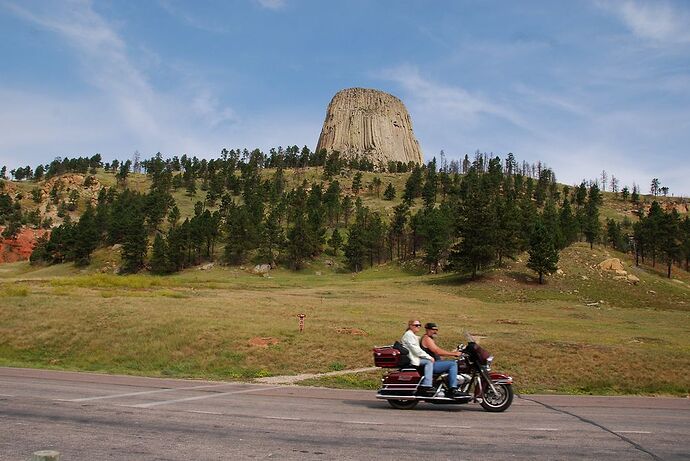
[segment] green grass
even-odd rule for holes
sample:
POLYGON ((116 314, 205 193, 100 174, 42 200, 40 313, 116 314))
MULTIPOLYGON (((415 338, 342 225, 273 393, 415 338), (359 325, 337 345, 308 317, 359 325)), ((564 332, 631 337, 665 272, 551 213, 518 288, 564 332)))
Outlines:
MULTIPOLYGON (((372 366, 371 347, 391 343, 401 336, 408 318, 416 317, 441 324, 440 342, 447 349, 463 341, 465 329, 481 337, 481 343, 496 356, 495 369, 514 375, 518 392, 544 392, 687 395, 690 383, 685 370, 690 369, 690 290, 685 282, 669 281, 645 267, 636 272, 642 280, 637 286, 615 280, 590 266, 610 255, 606 249, 577 244, 562 254, 563 276, 552 276, 540 287, 521 261, 474 279, 452 274, 413 275, 405 268, 391 263, 356 274, 341 273, 317 260, 300 273, 278 268, 266 279, 235 267, 218 266, 206 271, 192 269, 167 278, 147 275, 120 276, 63 269, 62 275, 47 274, 45 268, 32 268, 19 264, 0 275, 0 310, 0 365, 40 367, 143 375, 245 380, 261 376, 324 372, 372 366), (307 313, 304 333, 298 333, 298 313, 307 313), (261 337, 278 340, 267 346, 252 345, 261 337), (364 335, 349 334, 353 328, 364 331, 364 335)), ((371 389, 378 385, 381 371, 309 380, 306 384, 371 389)))
MULTIPOLYGON (((523 255, 473 280, 462 274, 427 275, 420 261, 382 265, 354 275, 344 270, 341 259, 328 256, 309 262, 300 273, 278 268, 267 279, 249 273, 249 268, 219 266, 203 271, 192 269, 165 278, 146 274, 119 276, 112 273, 120 264, 119 251, 106 247, 95 252, 91 266, 83 268, 70 264, 43 266, 16 263, 0 265, 0 365, 82 370, 154 376, 247 380, 262 376, 336 371, 372 366, 371 347, 398 340, 409 317, 441 324, 440 343, 448 349, 463 341, 463 330, 481 336, 481 341, 496 357, 495 368, 514 376, 518 392, 557 392, 607 394, 648 394, 689 395, 690 381, 685 370, 690 369, 690 274, 674 267, 674 280, 665 279, 664 267, 634 266, 630 257, 597 246, 592 250, 585 244, 575 244, 562 252, 559 266, 564 274, 547 277, 545 286, 538 284, 523 255), (642 280, 634 286, 596 268, 596 264, 609 257, 622 258, 627 270, 642 280), (298 313, 307 313, 305 332, 298 333, 298 313), (259 345, 261 338, 273 338, 276 344, 259 345), (363 330, 365 335, 348 334, 349 329, 363 330)), ((382 180, 381 192, 392 181, 399 198, 390 203, 366 191, 359 192, 364 204, 389 216, 402 194, 407 175, 363 173, 365 187, 377 174, 382 180)), ((384 370, 314 379, 301 383, 331 387, 375 389, 384 370)), ((606 193, 601 217, 630 218, 630 205, 606 193)), ((285 172, 289 185, 321 181, 322 168, 285 172)), ((174 192, 183 217, 192 215, 194 204, 206 195, 201 189, 192 198, 182 189, 174 192)), ((146 193, 149 181, 142 175, 132 175, 127 187, 146 193)), ((21 204, 31 210, 30 191, 36 183, 15 183, 26 194, 21 204)), ((116 186, 114 175, 100 171, 96 177, 105 186, 116 186)), ((335 178, 348 193, 353 175, 335 178)))

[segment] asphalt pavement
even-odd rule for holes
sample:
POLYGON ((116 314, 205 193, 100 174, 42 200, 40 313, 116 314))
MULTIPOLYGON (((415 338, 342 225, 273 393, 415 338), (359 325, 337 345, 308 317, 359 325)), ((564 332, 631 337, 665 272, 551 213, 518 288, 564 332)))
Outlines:
POLYGON ((0 368, 0 460, 29 460, 34 450, 58 450, 64 460, 210 460, 241 459, 447 459, 460 460, 545 459, 690 460, 690 399, 676 398, 518 395, 505 413, 487 413, 478 405, 434 405, 422 403, 412 411, 396 410, 374 397, 375 392, 276 385, 149 378, 98 374, 10 368, 0 368))

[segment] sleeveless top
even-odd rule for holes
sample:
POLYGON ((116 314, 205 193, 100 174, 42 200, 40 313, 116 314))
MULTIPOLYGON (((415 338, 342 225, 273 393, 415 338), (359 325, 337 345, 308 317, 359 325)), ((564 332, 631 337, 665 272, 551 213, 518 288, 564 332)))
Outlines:
POLYGON ((420 341, 420 347, 426 352, 433 357, 436 361, 441 360, 441 356, 433 352, 429 349, 424 346, 424 338, 429 336, 428 335, 424 335, 420 341))

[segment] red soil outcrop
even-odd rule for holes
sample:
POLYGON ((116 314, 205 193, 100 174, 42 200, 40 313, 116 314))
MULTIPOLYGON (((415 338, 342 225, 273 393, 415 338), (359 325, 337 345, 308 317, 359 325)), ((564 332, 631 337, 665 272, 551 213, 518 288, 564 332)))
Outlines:
MULTIPOLYGON (((0 238, 0 264, 28 260, 39 238, 44 235, 49 234, 50 230, 40 229, 34 229, 23 227, 14 239, 6 239, 0 238)), ((0 226, 0 234, 5 228, 0 226)))

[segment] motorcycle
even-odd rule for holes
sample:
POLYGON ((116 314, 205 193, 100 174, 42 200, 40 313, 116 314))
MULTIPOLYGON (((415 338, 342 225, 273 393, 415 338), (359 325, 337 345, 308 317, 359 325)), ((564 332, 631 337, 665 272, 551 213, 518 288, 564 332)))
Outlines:
POLYGON ((471 335, 467 333, 468 345, 460 344, 457 349, 462 354, 457 358, 458 372, 458 387, 464 393, 455 397, 448 384, 448 373, 434 374, 432 388, 432 393, 420 395, 418 389, 422 380, 422 376, 416 367, 404 364, 406 357, 404 348, 400 348, 398 343, 391 346, 377 347, 373 348, 375 365, 384 368, 398 368, 388 373, 382 379, 382 386, 376 394, 376 399, 385 399, 393 408, 411 410, 421 401, 436 404, 455 404, 478 403, 488 412, 502 412, 509 408, 513 400, 512 377, 491 370, 493 356, 480 346, 471 335))

